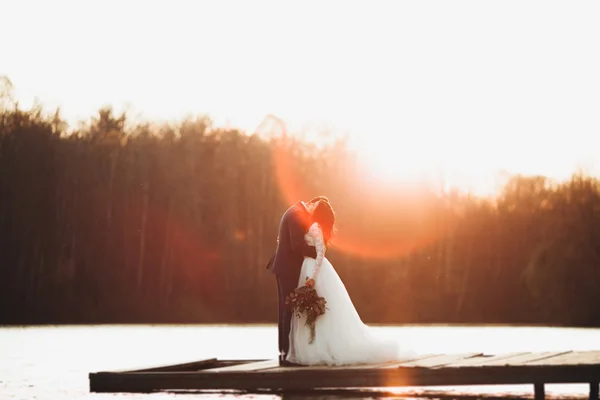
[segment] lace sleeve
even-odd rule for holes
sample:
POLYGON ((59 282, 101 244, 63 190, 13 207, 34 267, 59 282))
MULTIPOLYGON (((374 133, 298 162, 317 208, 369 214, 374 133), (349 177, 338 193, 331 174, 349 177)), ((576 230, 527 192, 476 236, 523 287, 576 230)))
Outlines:
POLYGON ((315 279, 318 273, 325 255, 325 244, 323 234, 320 226, 316 223, 314 223, 309 230, 310 235, 315 239, 315 247, 317 255, 316 260, 315 270, 312 278, 315 279))

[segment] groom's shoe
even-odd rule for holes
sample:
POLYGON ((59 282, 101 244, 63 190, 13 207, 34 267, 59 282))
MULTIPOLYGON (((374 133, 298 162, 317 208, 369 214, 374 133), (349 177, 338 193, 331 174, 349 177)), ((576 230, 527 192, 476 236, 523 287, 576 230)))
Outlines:
POLYGON ((285 367, 300 366, 302 365, 298 364, 285 360, 286 356, 281 357, 280 355, 279 360, 279 366, 285 367))
POLYGON ((286 367, 298 367, 302 365, 298 364, 285 360, 279 360, 279 366, 286 367))

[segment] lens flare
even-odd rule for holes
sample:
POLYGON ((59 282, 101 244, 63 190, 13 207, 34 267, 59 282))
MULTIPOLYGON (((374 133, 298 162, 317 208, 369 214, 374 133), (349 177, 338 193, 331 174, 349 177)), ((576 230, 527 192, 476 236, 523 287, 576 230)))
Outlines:
MULTIPOLYGON (((387 259, 401 257, 432 242, 438 236, 429 224, 409 224, 415 227, 403 235, 403 225, 407 225, 399 215, 393 204, 387 204, 385 209, 390 211, 389 215, 380 215, 376 218, 379 223, 387 226, 378 232, 363 228, 371 223, 380 205, 376 204, 364 208, 364 203, 357 202, 355 197, 363 197, 358 187, 356 196, 352 194, 343 199, 344 204, 336 207, 336 199, 333 195, 326 193, 316 193, 299 169, 301 165, 295 165, 294 142, 287 134, 285 123, 275 116, 267 116, 256 131, 271 138, 273 166, 277 184, 283 199, 286 203, 291 205, 299 200, 308 200, 318 195, 325 195, 330 199, 338 218, 338 231, 332 243, 334 248, 338 251, 363 258, 374 259, 387 259), (366 209, 371 211, 364 211, 361 223, 356 223, 357 213, 366 209)), ((410 210, 404 212, 404 219, 413 217, 410 210)))

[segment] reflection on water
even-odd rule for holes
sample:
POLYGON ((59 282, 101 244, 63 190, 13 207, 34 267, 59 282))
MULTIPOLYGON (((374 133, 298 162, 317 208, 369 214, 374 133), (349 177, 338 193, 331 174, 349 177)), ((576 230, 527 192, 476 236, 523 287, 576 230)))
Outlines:
MULTIPOLYGON (((147 395, 89 394, 87 374, 94 371, 130 369, 216 357, 223 359, 254 359, 275 358, 277 353, 277 331, 275 326, 100 325, 82 326, 0 327, 0 391, 2 399, 78 399, 115 400, 116 396, 134 399, 213 398, 217 397, 275 399, 337 399, 350 397, 347 393, 342 396, 336 392, 329 393, 272 395, 210 394, 197 395, 168 393, 147 395)), ((451 353, 474 352, 497 353, 526 351, 600 350, 600 329, 585 329, 522 327, 452 327, 436 326, 430 327, 410 326, 406 327, 378 327, 386 334, 395 336, 418 353, 451 353)), ((433 393, 440 398, 449 393, 454 399, 459 394, 467 396, 485 393, 497 397, 518 396, 532 397, 532 387, 528 385, 513 386, 429 388, 425 390, 417 388, 378 391, 360 394, 360 398, 382 397, 388 395, 409 395, 413 397, 433 393)), ((547 385, 547 396, 587 398, 588 385, 547 385)))

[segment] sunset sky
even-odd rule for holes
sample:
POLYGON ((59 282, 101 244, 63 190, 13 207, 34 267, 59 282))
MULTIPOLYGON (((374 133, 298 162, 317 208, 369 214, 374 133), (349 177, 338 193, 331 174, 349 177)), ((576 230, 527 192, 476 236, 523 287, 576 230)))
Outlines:
POLYGON ((0 74, 9 77, 23 106, 30 106, 35 96, 50 109, 60 106, 69 122, 91 117, 102 105, 113 105, 116 110, 130 110, 132 117, 156 120, 177 120, 189 115, 208 113, 220 124, 225 122, 252 131, 268 113, 284 119, 291 130, 328 129, 337 134, 350 134, 352 146, 360 151, 379 178, 395 180, 414 177, 422 170, 440 170, 456 185, 483 192, 491 190, 497 171, 539 173, 562 179, 580 166, 599 174, 600 168, 600 81, 600 1, 299 1, 130 1, 0 0, 1 22, 0 74))

